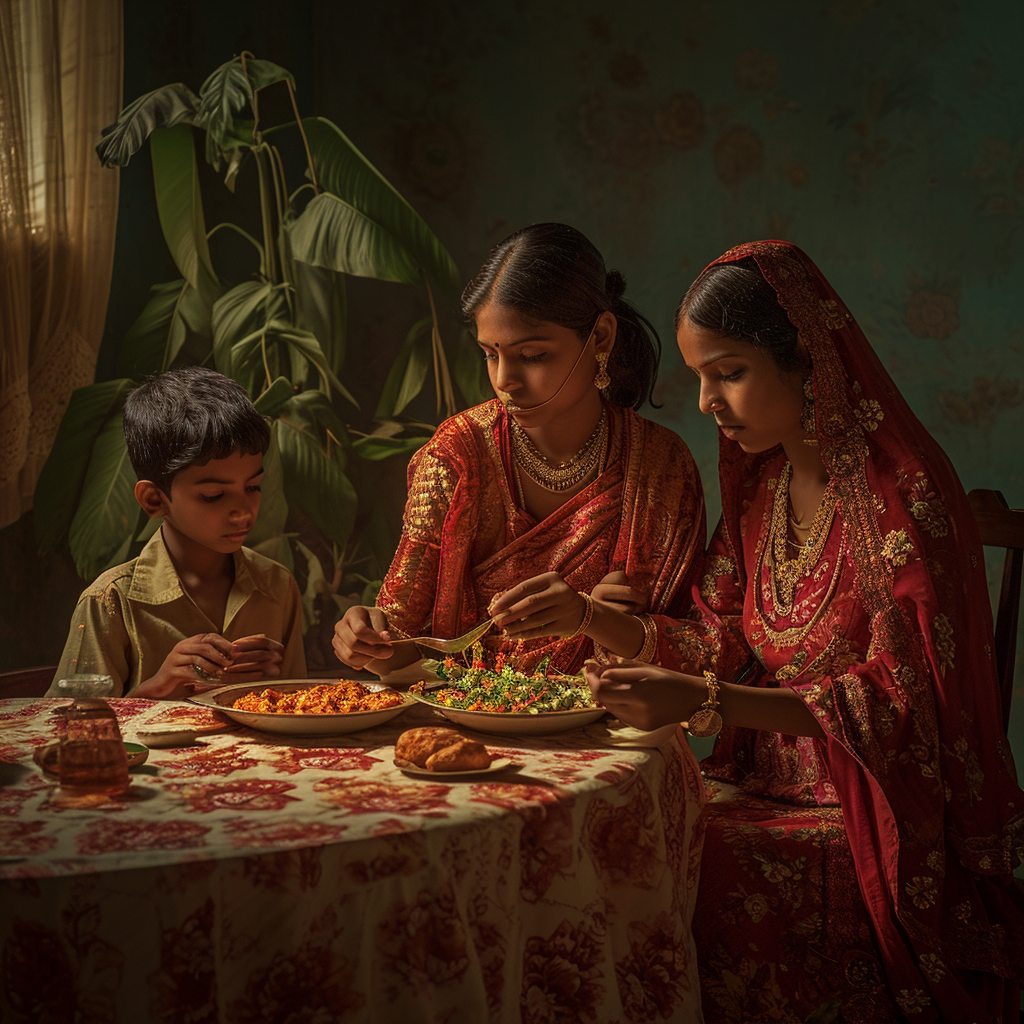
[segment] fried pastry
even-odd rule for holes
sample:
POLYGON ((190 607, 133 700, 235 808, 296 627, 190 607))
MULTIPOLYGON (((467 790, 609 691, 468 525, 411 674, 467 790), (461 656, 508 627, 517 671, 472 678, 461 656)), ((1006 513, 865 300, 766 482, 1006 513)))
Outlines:
POLYGON ((428 770, 441 772, 448 771, 463 771, 490 767, 492 759, 485 746, 480 742, 461 737, 460 740, 434 753, 427 758, 425 766, 428 770))
POLYGON ((420 767, 436 771, 449 771, 470 770, 488 767, 492 761, 485 745, 468 739, 453 729, 440 727, 419 727, 402 732, 396 743, 395 755, 420 767))

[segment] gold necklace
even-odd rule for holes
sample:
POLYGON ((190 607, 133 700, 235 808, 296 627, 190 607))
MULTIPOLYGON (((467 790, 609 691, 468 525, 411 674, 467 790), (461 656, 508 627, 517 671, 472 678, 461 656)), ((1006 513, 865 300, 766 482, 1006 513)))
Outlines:
POLYGON ((783 617, 792 614, 797 583, 819 559, 835 515, 837 502, 833 484, 830 479, 812 520, 807 538, 793 558, 788 558, 787 545, 795 546, 788 536, 789 504, 789 485, 792 474, 792 465, 787 461, 782 470, 775 492, 767 546, 772 552, 773 601, 776 612, 783 617))
POLYGON ((606 413, 602 410, 601 416, 594 430, 582 447, 573 457, 553 466, 536 447, 526 432, 513 417, 509 417, 513 456, 517 465, 532 481, 545 490, 559 492, 571 489, 592 474, 603 462, 606 454, 608 437, 608 423, 606 413))

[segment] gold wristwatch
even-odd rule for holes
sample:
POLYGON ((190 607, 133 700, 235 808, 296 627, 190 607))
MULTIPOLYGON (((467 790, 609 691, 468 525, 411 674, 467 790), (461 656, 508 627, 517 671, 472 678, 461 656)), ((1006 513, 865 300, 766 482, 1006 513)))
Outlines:
POLYGON ((687 727, 689 732, 699 738, 715 736, 720 732, 723 724, 722 719, 717 710, 718 702, 717 698, 720 686, 719 682, 713 672, 705 670, 703 674, 708 688, 708 697, 704 704, 691 715, 687 727))

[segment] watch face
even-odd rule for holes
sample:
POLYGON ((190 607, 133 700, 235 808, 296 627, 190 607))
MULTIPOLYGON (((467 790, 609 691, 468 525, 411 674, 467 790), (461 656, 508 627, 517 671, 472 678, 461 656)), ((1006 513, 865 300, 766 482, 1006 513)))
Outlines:
POLYGON ((721 717, 717 711, 705 707, 701 707, 691 715, 687 728, 690 733, 697 737, 708 737, 716 735, 720 732, 723 723, 721 717))

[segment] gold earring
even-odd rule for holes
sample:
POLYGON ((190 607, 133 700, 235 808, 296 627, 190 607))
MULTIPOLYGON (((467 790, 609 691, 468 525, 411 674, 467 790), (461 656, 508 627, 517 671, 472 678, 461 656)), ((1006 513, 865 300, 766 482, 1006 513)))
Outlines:
POLYGON ((812 377, 806 377, 803 382, 804 402, 800 420, 802 429, 810 436, 803 439, 805 444, 812 446, 817 446, 819 441, 816 435, 815 412, 815 400, 813 390, 812 377))
POLYGON ((607 365, 609 358, 609 353, 605 352, 598 352, 596 355, 598 366, 598 371, 594 379, 594 383, 597 388, 603 391, 610 385, 611 379, 607 371, 607 365))

